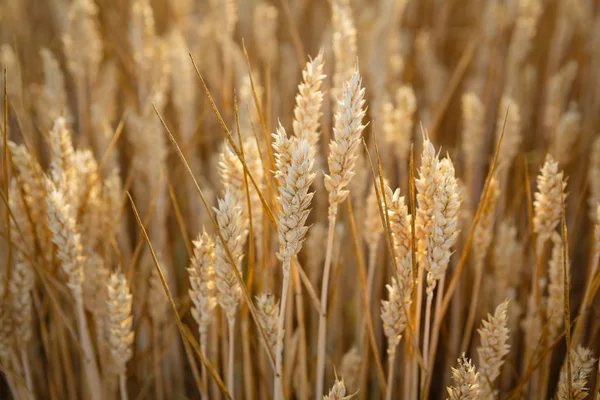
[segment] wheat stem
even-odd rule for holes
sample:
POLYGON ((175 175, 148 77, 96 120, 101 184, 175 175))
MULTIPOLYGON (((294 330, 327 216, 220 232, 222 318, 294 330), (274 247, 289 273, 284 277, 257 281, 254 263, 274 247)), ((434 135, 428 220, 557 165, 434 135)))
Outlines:
POLYGON ((84 310, 83 300, 80 295, 75 298, 76 304, 77 316, 80 332, 81 342, 83 350, 84 362, 84 368, 90 393, 88 394, 92 400, 98 400, 102 399, 100 380, 99 374, 92 345, 84 310))
POLYGON ((20 356, 26 383, 26 386, 28 391, 32 396, 34 393, 34 388, 32 380, 31 371, 26 349, 22 348, 20 352, 20 356))
MULTIPOLYGON (((424 358, 427 362, 429 354, 429 341, 431 321, 431 312, 433 296, 433 290, 427 293, 425 313, 425 324, 423 338, 423 352, 424 358)), ((426 377, 423 377, 423 391, 425 388, 425 383, 426 377)), ((427 375, 431 374, 431 370, 430 372, 428 367, 426 373, 427 375)))
POLYGON ((467 352, 469 344, 471 339, 477 308, 479 298, 479 294, 482 280, 483 270, 483 260, 477 260, 475 268, 475 277, 473 289, 470 303, 469 308, 467 320, 465 326, 463 337, 460 348, 460 352, 467 352))
POLYGON ((395 347, 389 350, 388 360, 388 368, 387 387, 385 399, 387 400, 391 400, 392 398, 393 387, 395 370, 395 359, 396 349, 395 347))
POLYGON ((235 345, 234 338, 235 318, 227 318, 229 347, 228 351, 227 384, 228 392, 233 396, 235 396, 234 385, 234 353, 235 345))
POLYGON ((274 392, 275 396, 275 400, 279 400, 283 397, 282 374, 283 348, 284 330, 285 314, 287 297, 289 286, 289 281, 290 259, 286 258, 283 263, 283 279, 281 301, 280 306, 280 310, 277 327, 277 337, 275 359, 276 357, 275 381, 274 392))
POLYGON ((329 222, 326 254, 321 292, 321 312, 319 316, 318 338, 317 347, 317 362, 315 399, 320 400, 323 393, 326 349, 327 308, 329 278, 331 266, 333 246, 335 228, 337 213, 337 204, 331 204, 329 210, 329 222))
POLYGON ((157 399, 160 400, 164 399, 163 383, 162 380, 160 347, 158 331, 158 326, 154 325, 152 329, 152 344, 153 358, 154 370, 156 385, 155 389, 156 393, 155 394, 157 399))
POLYGON ((126 379, 126 374, 122 372, 119 376, 119 383, 121 400, 128 400, 127 388, 126 379))

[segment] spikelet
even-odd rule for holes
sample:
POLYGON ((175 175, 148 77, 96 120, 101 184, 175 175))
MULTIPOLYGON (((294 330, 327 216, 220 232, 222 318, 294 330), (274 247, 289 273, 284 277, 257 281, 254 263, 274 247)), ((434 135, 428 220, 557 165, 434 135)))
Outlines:
POLYGON ((218 38, 222 40, 226 38, 230 38, 233 34, 239 17, 236 0, 210 0, 210 3, 216 24, 214 28, 217 29, 216 33, 218 38))
MULTIPOLYGON (((169 302, 156 266, 149 252, 145 252, 141 263, 149 268, 150 272, 147 298, 150 319, 156 330, 155 332, 159 332, 162 324, 166 321, 169 310, 169 302)), ((169 267, 165 262, 164 258, 160 252, 156 254, 162 272, 167 284, 169 284, 170 278, 169 267)))
MULTIPOLYGON (((9 284, 10 299, 12 300, 12 306, 14 329, 15 336, 21 345, 26 345, 30 340, 32 336, 32 303, 31 292, 35 285, 33 272, 30 265, 20 253, 12 270, 11 275, 11 280, 9 284)), ((4 280, 2 280, 2 285, 4 285, 4 280)))
POLYGON ((216 305, 214 277, 215 273, 213 265, 215 258, 215 245, 211 237, 204 230, 193 243, 193 253, 188 270, 190 282, 189 296, 193 303, 192 314, 195 320, 198 324, 201 340, 206 333, 212 317, 212 311, 216 305))
POLYGON ((427 137, 425 137, 421 157, 421 165, 419 169, 419 176, 415 181, 415 187, 417 191, 417 212, 415 224, 415 234, 417 239, 419 262, 424 262, 428 244, 428 238, 432 231, 432 226, 435 210, 434 194, 439 183, 440 175, 438 172, 439 159, 432 144, 427 137))
POLYGON ((82 253, 81 239, 76 226, 74 211, 63 194, 62 190, 56 187, 48 180, 48 194, 46 198, 48 219, 48 226, 51 232, 51 240, 55 244, 57 257, 67 278, 67 285, 71 290, 76 300, 81 299, 84 274, 83 266, 85 259, 82 253))
POLYGON ((365 89, 361 87, 361 78, 357 69, 355 70, 347 83, 345 83, 341 99, 337 101, 337 106, 334 118, 334 139, 330 143, 330 151, 328 157, 329 175, 325 175, 325 186, 329 194, 330 209, 346 199, 348 192, 346 188, 354 175, 361 134, 365 126, 361 122, 365 115, 364 104, 365 89))
POLYGON ((431 110, 439 100, 446 86, 447 80, 447 72, 438 57, 435 51, 434 40, 430 31, 421 31, 416 38, 415 44, 418 68, 421 72, 420 76, 424 76, 425 90, 424 94, 425 104, 431 110))
POLYGON ((481 344, 477 350, 479 357, 479 377, 480 395, 482 399, 490 399, 494 398, 493 388, 490 387, 500 374, 501 368, 504 363, 504 357, 509 353, 510 347, 507 342, 509 338, 509 331, 507 327, 508 318, 507 315, 508 299, 497 307, 493 316, 488 313, 488 320, 482 322, 482 327, 478 330, 481 340, 481 344))
POLYGON ((77 210, 80 224, 79 230, 82 236, 82 243, 85 248, 95 248, 103 233, 101 230, 103 206, 101 202, 102 184, 99 174, 98 165, 91 151, 89 150, 77 150, 74 155, 74 187, 73 194, 76 201, 77 210))
POLYGON ((454 168, 450 158, 445 158, 440 161, 437 173, 441 177, 437 178, 439 185, 434 194, 434 214, 427 252, 427 257, 426 268, 428 272, 427 281, 427 292, 430 293, 435 289, 436 281, 441 279, 445 273, 452 253, 451 248, 455 242, 459 232, 458 227, 458 213, 461 201, 458 192, 454 168))
POLYGON ((38 220, 45 212, 45 198, 44 173, 38 161, 34 158, 25 146, 9 141, 8 145, 13 163, 18 172, 18 181, 24 192, 24 198, 30 210, 33 219, 38 220))
POLYGON ((382 300, 381 315, 385 335, 388 341, 388 346, 387 350, 388 354, 394 354, 396 347, 400 341, 407 322, 407 316, 404 310, 408 311, 410 306, 410 296, 404 288, 399 287, 396 278, 392 277, 392 281, 391 285, 386 285, 388 292, 388 300, 382 300))
POLYGON ((114 217, 120 214, 123 191, 122 183, 118 169, 112 169, 108 176, 103 183, 102 198, 101 202, 103 207, 102 233, 110 235, 118 235, 121 220, 114 217))
MULTIPOLYGON (((486 255, 492 240, 495 217, 496 205, 500 196, 499 181, 493 176, 490 181, 486 197, 481 209, 480 219, 476 227, 473 239, 473 249, 477 262, 482 262, 486 255)), ((483 197, 480 201, 484 201, 483 197)))
POLYGON ((545 162, 537 178, 537 183, 538 187, 534 197, 534 230, 538 237, 538 241, 539 245, 543 245, 550 236, 560 221, 562 205, 561 204, 561 195, 566 199, 567 195, 564 191, 567 185, 563 178, 563 171, 559 172, 558 163, 548 154, 545 162))
POLYGON ((311 154, 310 146, 306 140, 293 137, 288 139, 284 128, 280 125, 273 136, 274 140, 273 147, 275 151, 276 167, 275 177, 278 184, 279 195, 278 200, 279 207, 278 216, 278 232, 280 247, 277 257, 282 261, 289 259, 298 254, 302 246, 308 228, 305 224, 310 212, 310 203, 315 193, 309 193, 310 186, 314 180, 316 174, 312 172, 314 162, 314 158, 311 154))
POLYGON ((278 55, 277 50, 279 46, 277 41, 278 15, 278 11, 276 7, 266 2, 260 2, 254 7, 253 18, 253 33, 255 42, 262 44, 257 48, 260 59, 267 65, 275 66, 277 61, 278 55))
POLYGON ((98 8, 93 0, 75 0, 70 5, 69 10, 67 30, 62 39, 67 60, 67 66, 72 74, 78 79, 88 78, 89 82, 94 82, 98 73, 100 63, 102 59, 103 47, 97 20, 98 8), (80 51, 84 47, 86 51, 80 51))
POLYGON ((563 165, 569 162, 571 158, 573 147, 579 136, 581 128, 581 115, 577 108, 577 104, 572 104, 570 108, 567 112, 563 113, 556 128, 552 143, 552 152, 559 164, 563 165))
POLYGON ((570 395, 569 396, 568 374, 566 365, 564 365, 561 371, 557 389, 557 400, 567 400, 569 399, 580 400, 585 399, 588 395, 588 390, 586 387, 588 377, 592 371, 596 359, 594 358, 591 350, 578 345, 576 349, 572 350, 570 357, 572 382, 570 395))
POLYGON ((462 109, 462 120, 463 124, 462 128, 461 147, 464 159, 465 160, 463 165, 465 172, 469 178, 467 180, 467 185, 472 185, 473 171, 478 168, 480 156, 482 149, 483 142, 485 138, 485 108, 482 102, 475 92, 469 92, 462 95, 461 99, 462 109))
POLYGON ((564 308, 564 276, 563 265, 564 259, 562 237, 557 232, 553 232, 551 236, 552 245, 553 243, 551 258, 549 261, 548 276, 548 301, 546 305, 547 309, 546 314, 548 322, 548 337, 551 341, 556 337, 564 320, 563 316, 564 308))
POLYGON ((412 255, 411 251, 412 239, 411 215, 408 212, 408 207, 406 206, 404 196, 400 196, 400 189, 393 190, 388 186, 386 186, 386 193, 388 210, 387 210, 394 247, 394 256, 397 258, 399 266, 405 267, 409 265, 412 270, 412 255))
POLYGON ((168 37, 168 41, 169 61, 171 73, 171 86, 173 91, 176 95, 172 96, 173 103, 177 116, 183 144, 187 145, 194 133, 196 122, 196 85, 189 84, 195 79, 195 71, 193 65, 190 61, 186 43, 183 34, 180 30, 175 28, 171 32, 168 37))
MULTIPOLYGON (((258 144, 254 138, 247 138, 243 143, 245 160, 249 171, 257 185, 261 193, 265 193, 265 181, 264 170, 258 144)), ((253 224, 253 232, 255 236, 258 249, 262 248, 263 224, 263 205, 257 190, 248 177, 248 185, 250 192, 251 213, 253 224)))
POLYGON ((403 85, 397 89, 395 96, 396 103, 396 107, 394 111, 394 119, 397 131, 395 136, 395 140, 393 140, 395 153, 400 162, 404 163, 408 160, 414 122, 414 117, 417 107, 417 101, 412 86, 408 85, 403 85))
POLYGON ((56 120, 50 134, 49 142, 50 148, 50 168, 48 174, 56 187, 60 190, 65 198, 65 202, 76 210, 78 199, 75 192, 77 188, 75 180, 76 168, 75 152, 73 146, 71 135, 67 128, 65 119, 61 117, 56 120))
MULTIPOLYGON (((382 210, 384 206, 382 199, 380 205, 377 197, 381 198, 384 194, 380 187, 380 180, 376 177, 367 197, 365 205, 366 211, 366 215, 364 229, 364 234, 363 236, 370 252, 376 253, 380 238, 384 231, 384 227, 380 215, 380 206, 382 210)), ((387 187, 385 180, 384 182, 385 187, 387 187)))
POLYGON ((156 35, 153 11, 149 0, 135 0, 132 4, 129 27, 129 42, 133 55, 134 61, 139 72, 143 71, 145 62, 153 57, 154 50, 151 45, 154 40, 156 35))
POLYGON ((563 110, 565 98, 572 85, 577 73, 578 65, 577 61, 571 60, 551 77, 547 86, 546 103, 543 117, 544 126, 552 132, 557 127, 563 110))
MULTIPOLYGON (((20 63, 16 53, 9 44, 2 44, 0 48, 0 62, 7 70, 10 77, 7 81, 7 92, 12 104, 23 105, 23 95, 22 84, 23 80, 20 63)), ((2 81, 4 85, 4 78, 2 74, 2 81)))
POLYGON ((337 376, 334 384, 330 390, 328 394, 323 396, 323 400, 345 400, 349 399, 353 397, 353 395, 346 396, 346 390, 345 385, 343 379, 337 379, 337 376))
POLYGON ((542 5, 540 0, 518 0, 518 4, 517 11, 518 13, 512 37, 509 45, 507 59, 507 85, 508 91, 511 92, 518 90, 517 84, 519 73, 519 68, 521 68, 532 46, 532 42, 537 30, 536 26, 539 18, 542 12, 542 5))
POLYGON ((97 317, 104 317, 105 315, 107 296, 107 285, 110 277, 110 273, 103 260, 96 252, 90 251, 84 262, 84 280, 83 284, 84 302, 84 306, 97 317))
MULTIPOLYGON (((14 335, 13 329, 14 325, 12 319, 13 313, 9 312, 11 311, 9 300, 4 294, 4 283, 0 287, 0 359, 3 363, 8 362, 12 352, 13 335, 14 335)), ((5 283, 5 277, 3 271, 0 274, 1 282, 5 283)))
POLYGON ((315 59, 308 61, 302 72, 303 81, 298 85, 298 93, 295 98, 296 104, 294 108, 293 133, 296 137, 307 140, 310 146, 313 155, 318 154, 319 128, 319 120, 322 115, 321 108, 323 100, 323 93, 320 88, 323 81, 326 76, 323 73, 324 63, 322 49, 315 59))
POLYGON ((502 145, 499 151, 498 160, 498 165, 503 167, 509 169, 515 157, 519 150, 520 145, 522 141, 521 124, 521 114, 519 104, 509 94, 505 93, 501 98, 496 125, 496 143, 498 143, 504 129, 504 135, 502 145))
POLYGON ((273 294, 268 292, 266 293, 262 293, 255 297, 256 301, 256 307, 258 315, 258 321, 267 338, 268 351, 274 352, 277 339, 277 325, 279 309, 279 302, 273 294))
POLYGON ((512 221, 505 220, 500 223, 496 230, 492 255, 495 297, 494 304, 499 303, 508 296, 511 288, 515 288, 520 284, 521 278, 523 258, 522 252, 522 248, 517 237, 517 228, 512 221))
POLYGON ((600 136, 594 140, 590 153, 590 157, 588 171, 588 177, 589 195, 588 199, 589 211, 589 218, 595 223, 600 222, 597 213, 597 206, 600 201, 600 136))
POLYGON ((39 89, 35 105, 37 115, 44 118, 44 128, 50 127, 53 122, 58 118, 64 116, 68 121, 71 117, 68 105, 68 100, 63 72, 54 54, 47 47, 40 50, 44 74, 44 83, 39 89))
POLYGON ((358 388, 362 363, 362 359, 359 351, 357 347, 353 347, 345 353, 341 360, 340 373, 341 376, 344 377, 345 385, 350 392, 355 392, 358 388))
POLYGON ((132 356, 132 346, 134 339, 132 309, 132 298, 126 278, 121 272, 115 272, 111 274, 108 284, 107 315, 108 340, 111 356, 112 364, 116 373, 120 375, 126 373, 126 365, 132 356))
POLYGON ((236 200, 241 210, 244 217, 244 222, 247 226, 248 212, 246 200, 243 165, 228 143, 224 141, 222 150, 219 154, 218 171, 225 191, 229 190, 236 200))
POLYGON ((334 99, 340 100, 339 96, 344 97, 345 86, 345 82, 351 79, 353 72, 353 66, 355 65, 357 57, 357 34, 349 2, 342 0, 334 0, 332 3, 332 25, 333 29, 332 42, 335 63, 334 67, 333 84, 331 92, 334 99))
POLYGON ((237 305, 241 296, 241 289, 240 284, 232 268, 237 268, 241 275, 241 263, 243 256, 243 244, 246 239, 247 231, 241 224, 241 211, 230 191, 227 191, 223 199, 218 199, 218 208, 214 208, 218 225, 223 241, 219 238, 217 241, 215 251, 215 281, 218 303, 225 313, 230 323, 234 322, 237 305), (233 259, 233 266, 230 262, 226 249, 228 249, 233 259))
POLYGON ((447 387, 447 389, 449 396, 448 400, 474 400, 479 399, 479 388, 480 390, 478 379, 479 373, 477 373, 470 359, 467 358, 464 353, 458 360, 458 368, 451 367, 452 376, 455 386, 447 387))

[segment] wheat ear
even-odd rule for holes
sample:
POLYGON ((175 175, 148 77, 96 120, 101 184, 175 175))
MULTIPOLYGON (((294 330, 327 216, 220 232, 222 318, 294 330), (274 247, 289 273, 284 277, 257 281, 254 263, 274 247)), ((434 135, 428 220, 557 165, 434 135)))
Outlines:
POLYGON ((234 196, 227 190, 223 199, 218 199, 218 208, 215 208, 217 222, 222 238, 218 240, 215 252, 216 256, 215 263, 215 280, 217 292, 217 302, 225 313, 229 330, 229 354, 227 374, 227 384, 229 393, 234 393, 234 382, 233 378, 234 360, 234 331, 236 311, 241 295, 240 283, 232 269, 236 268, 241 275, 241 263, 243 256, 243 244, 246 238, 247 232, 242 223, 242 215, 240 207, 236 204, 234 196), (234 265, 229 264, 226 248, 228 249, 233 259, 234 265))
POLYGON ((588 377, 592 371, 592 369, 596 360, 593 356, 592 351, 579 345, 576 349, 573 350, 568 358, 572 369, 572 380, 571 385, 568 384, 567 369, 565 364, 561 370, 557 390, 557 400, 584 400, 588 395, 588 390, 586 387, 588 377), (569 387, 571 388, 570 394, 569 387))
POLYGON ((471 300, 463 337, 461 348, 464 351, 468 351, 477 309, 483 274, 484 265, 484 261, 491 243, 492 239, 495 216, 496 204, 500 195, 499 184, 496 178, 492 177, 490 181, 486 197, 480 199, 483 203, 481 210, 481 216, 473 238, 473 247, 475 270, 475 278, 471 300))
POLYGON ((456 386, 447 387, 447 389, 449 396, 448 400, 476 400, 480 398, 479 396, 480 388, 478 380, 479 373, 477 373, 475 368, 473 365, 471 360, 466 357, 464 353, 458 360, 458 368, 451 367, 452 374, 452 378, 456 386))
POLYGON ((308 192, 316 174, 312 172, 314 161, 310 146, 307 140, 294 137, 288 139, 284 128, 280 125, 274 137, 275 165, 276 165, 275 178, 277 182, 279 195, 277 199, 279 207, 278 216, 278 235, 280 246, 277 256, 283 265, 283 282, 279 318, 277 328, 278 332, 275 353, 276 363, 275 386, 274 391, 276 400, 282 398, 281 378, 283 355, 283 327, 285 319, 286 302, 289 284, 289 277, 292 258, 299 253, 304 242, 307 231, 306 220, 310 212, 310 204, 314 194, 308 192))
MULTIPOLYGON (((189 294, 193 304, 192 314, 198 325, 201 351, 207 355, 208 328, 211 322, 213 310, 216 304, 215 293, 215 273, 213 264, 215 259, 215 245, 211 237, 203 229, 203 233, 193 242, 194 249, 188 270, 190 278, 190 285, 189 294)), ((207 377, 206 366, 202 362, 202 377, 205 387, 207 387, 207 377)))
POLYGON ((127 400, 126 371, 126 365, 132 356, 132 345, 134 339, 132 309, 132 296, 130 292, 128 283, 124 275, 120 272, 116 272, 111 275, 108 283, 107 318, 107 324, 109 339, 108 341, 113 365, 119 377, 119 382, 121 397, 122 400, 127 400))
POLYGON ((425 327, 423 339, 424 359, 429 361, 430 343, 431 310, 434 290, 438 281, 440 281, 437 297, 436 308, 436 316, 439 311, 443 294, 446 271, 452 253, 451 249, 455 242, 459 232, 458 227, 458 212, 461 201, 458 190, 454 167, 450 158, 444 158, 438 165, 434 181, 439 182, 439 187, 435 190, 433 200, 434 214, 428 243, 425 266, 428 272, 427 277, 427 297, 425 323, 425 327))
POLYGON ((491 399, 495 397, 493 386, 494 382, 500 374, 501 366, 505 363, 504 358, 509 352, 511 346, 507 344, 509 337, 509 331, 507 325, 508 319, 507 314, 508 300, 500 304, 496 309, 494 315, 488 315, 488 320, 482 322, 482 327, 478 330, 481 340, 481 344, 477 350, 479 357, 479 375, 480 397, 483 399, 491 399))
POLYGON ((349 192, 346 188, 353 178, 360 142, 361 134, 365 127, 361 122, 365 115, 364 102, 365 89, 361 87, 361 78, 359 73, 356 69, 347 83, 344 86, 343 94, 337 102, 337 107, 334 117, 334 139, 330 143, 330 151, 328 157, 329 175, 325 175, 324 183, 329 195, 329 208, 328 215, 329 223, 327 245, 321 291, 321 313, 319 317, 317 352, 316 387, 315 394, 317 400, 322 395, 324 386, 326 331, 327 317, 328 289, 333 247, 333 242, 338 204, 346 199, 349 192))
POLYGON ((57 249, 57 255, 67 279, 67 285, 71 290, 75 303, 79 328, 79 332, 84 354, 84 365, 89 391, 90 398, 94 400, 102 398, 100 379, 98 368, 90 337, 89 331, 84 311, 83 294, 83 269, 84 257, 82 253, 80 236, 76 228, 75 216, 71 205, 67 203, 61 191, 48 181, 47 209, 48 215, 48 225, 51 232, 51 238, 57 249))

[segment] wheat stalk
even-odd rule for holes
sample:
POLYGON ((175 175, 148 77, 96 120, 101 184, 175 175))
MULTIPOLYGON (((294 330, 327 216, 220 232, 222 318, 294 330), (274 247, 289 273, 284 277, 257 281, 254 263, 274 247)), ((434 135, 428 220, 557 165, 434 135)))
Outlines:
POLYGON ((126 377, 126 364, 131 359, 132 353, 132 345, 134 339, 132 309, 132 297, 125 277, 121 272, 116 272, 111 275, 108 283, 107 318, 108 341, 113 365, 115 371, 119 377, 119 382, 121 399, 125 400, 128 398, 127 394, 126 377))
POLYGON ((280 125, 274 137, 273 148, 275 152, 275 163, 276 167, 275 178, 278 184, 278 235, 280 246, 277 256, 282 263, 283 273, 283 282, 278 326, 277 343, 275 351, 276 363, 276 375, 274 391, 276 400, 282 398, 281 376, 282 372, 283 328, 291 262, 292 258, 299 253, 304 242, 307 231, 306 220, 310 212, 310 204, 314 194, 308 192, 316 174, 312 172, 314 160, 308 140, 293 137, 288 139, 284 128, 280 125))
POLYGON ((319 318, 319 323, 317 349, 317 362, 315 395, 317 399, 323 392, 324 382, 327 311, 329 278, 332 255, 334 234, 338 205, 347 198, 349 192, 346 188, 354 175, 361 134, 365 127, 361 122, 365 115, 364 104, 365 89, 361 87, 361 78, 359 73, 356 69, 350 78, 344 85, 344 89, 341 97, 337 102, 337 107, 334 118, 334 139, 330 143, 330 151, 328 157, 329 175, 325 175, 324 183, 329 195, 329 205, 328 216, 329 222, 327 246, 321 290, 321 314, 319 318))

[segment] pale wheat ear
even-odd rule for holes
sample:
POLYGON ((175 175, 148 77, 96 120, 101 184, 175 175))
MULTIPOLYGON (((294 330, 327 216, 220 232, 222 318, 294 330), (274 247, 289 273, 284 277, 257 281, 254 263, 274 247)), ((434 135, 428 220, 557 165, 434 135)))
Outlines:
POLYGON ((449 400, 475 400, 480 398, 480 386, 478 378, 479 374, 476 369, 471 360, 463 354, 458 360, 458 368, 451 367, 452 376, 455 386, 447 387, 447 389, 449 396, 449 400))
POLYGON ((485 397, 494 396, 494 382, 500 374, 501 368, 504 363, 504 357, 510 352, 510 345, 507 343, 509 338, 509 332, 507 326, 507 309, 509 300, 506 300, 497 307, 493 315, 488 315, 488 320, 482 322, 482 326, 478 331, 481 338, 481 344, 477 350, 479 357, 478 365, 480 394, 485 397))
POLYGON ((127 399, 126 374, 126 364, 131 359, 134 334, 132 327, 133 322, 132 311, 132 296, 130 292, 129 285, 124 276, 121 272, 114 272, 111 276, 108 283, 107 318, 107 327, 109 335, 108 341, 113 365, 119 377, 121 399, 127 399))

